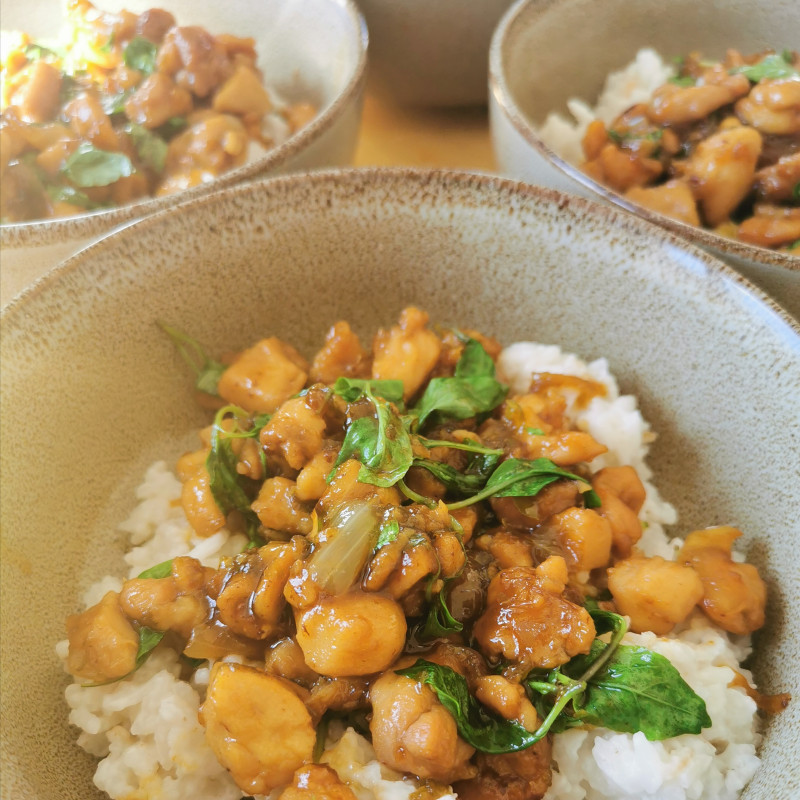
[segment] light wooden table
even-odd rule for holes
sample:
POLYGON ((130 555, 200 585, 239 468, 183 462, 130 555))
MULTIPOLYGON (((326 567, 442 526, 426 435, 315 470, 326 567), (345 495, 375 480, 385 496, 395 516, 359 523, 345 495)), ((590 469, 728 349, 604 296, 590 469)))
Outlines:
POLYGON ((491 146, 487 110, 478 108, 460 109, 412 109, 395 106, 384 97, 378 97, 367 90, 358 144, 354 160, 355 166, 403 166, 436 167, 496 172, 496 163, 491 146))

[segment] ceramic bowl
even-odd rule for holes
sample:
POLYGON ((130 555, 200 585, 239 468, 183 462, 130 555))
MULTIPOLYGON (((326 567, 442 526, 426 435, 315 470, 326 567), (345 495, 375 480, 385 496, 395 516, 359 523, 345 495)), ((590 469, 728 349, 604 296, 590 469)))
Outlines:
MULTIPOLYGON (((217 180, 168 197, 145 200, 132 205, 69 218, 0 226, 2 269, 0 273, 0 301, 7 302, 24 285, 92 239, 125 222, 174 204, 188 197, 209 193, 219 187, 245 181, 257 176, 349 164, 355 151, 366 72, 367 31, 362 17, 352 0, 260 0, 256 2, 221 3, 204 0, 166 0, 160 5, 173 13, 179 24, 204 26, 212 32, 255 37, 259 63, 268 84, 289 101, 309 100, 320 110, 315 118, 283 143, 254 161, 220 176, 217 180)), ((56 0, 29 0, 23 3, 3 3, 3 30, 21 30, 40 37, 57 35, 62 23, 62 4, 56 0)), ((151 0, 97 0, 97 6, 110 12, 124 8, 139 13, 155 5, 151 0)))
MULTIPOLYGON (((19 800, 90 800, 93 759, 77 748, 62 695, 66 680, 53 647, 64 635, 64 616, 77 609, 81 592, 102 574, 122 571, 123 534, 114 527, 134 507, 133 489, 152 460, 173 461, 194 442, 194 431, 208 420, 194 401, 186 368, 155 321, 164 320, 202 341, 213 353, 236 350, 263 336, 280 335, 311 356, 334 321, 347 318, 362 335, 393 321, 410 302, 429 310, 433 320, 489 331, 506 343, 525 338, 558 344, 589 359, 606 356, 625 393, 635 392, 659 437, 650 454, 656 483, 680 513, 679 533, 714 524, 736 524, 745 531, 744 548, 764 576, 770 590, 769 622, 759 634, 753 668, 762 690, 800 692, 800 646, 795 623, 800 613, 797 559, 798 398, 800 390, 800 327, 756 288, 717 260, 651 224, 576 197, 487 176, 406 170, 353 170, 283 177, 227 189, 145 218, 81 251, 13 300, 0 315, 3 370, 0 465, 3 552, 0 567, 2 750, 2 796, 19 800)), ((744 797, 789 800, 800 759, 800 702, 770 720, 761 752, 765 762, 744 797)))
POLYGON ((709 57, 722 57, 729 46, 748 53, 770 48, 795 48, 800 40, 800 15, 795 0, 673 0, 666 4, 651 0, 640 0, 634 4, 621 0, 520 0, 505 14, 494 35, 490 53, 490 116, 493 146, 501 172, 514 177, 614 203, 718 255, 769 292, 800 319, 800 257, 734 241, 642 208, 593 180, 553 152, 536 133, 551 110, 566 114, 566 100, 578 96, 593 106, 609 73, 629 63, 641 47, 653 47, 666 59, 698 50, 709 57))
POLYGON ((404 105, 432 107, 448 106, 486 105, 487 100, 487 65, 489 45, 494 27, 513 0, 402 0, 356 0, 366 19, 370 34, 370 62, 371 88, 404 105))

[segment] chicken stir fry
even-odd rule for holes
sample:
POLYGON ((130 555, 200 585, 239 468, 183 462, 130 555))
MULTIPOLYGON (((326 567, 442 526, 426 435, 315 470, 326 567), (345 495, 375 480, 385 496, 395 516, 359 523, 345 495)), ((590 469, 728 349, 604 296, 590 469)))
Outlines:
POLYGON ((138 15, 125 11, 115 14, 100 11, 87 0, 67 0, 67 19, 72 33, 63 45, 45 46, 20 33, 13 47, 3 49, 0 133, 0 219, 6 223, 72 215, 176 192, 204 182, 245 163, 251 144, 270 149, 275 143, 276 124, 284 135, 306 124, 316 113, 308 103, 277 109, 257 66, 253 39, 222 34, 215 36, 198 26, 179 26, 170 12, 155 8, 138 15))
POLYGON ((607 128, 599 119, 590 124, 583 141, 585 160, 581 168, 596 180, 612 188, 635 203, 688 224, 709 228, 724 236, 760 246, 800 254, 800 57, 796 52, 762 53, 746 57, 731 49, 722 62, 708 62, 695 53, 683 60, 678 75, 657 90, 649 103, 639 103, 626 110, 607 128))
POLYGON ((203 356, 197 383, 218 406, 212 425, 200 433, 201 449, 181 458, 182 505, 197 537, 209 537, 223 528, 246 534, 250 547, 211 568, 186 555, 155 566, 68 621, 70 671, 91 684, 116 680, 134 671, 153 646, 173 646, 186 656, 187 671, 207 661, 212 669, 200 716, 210 748, 246 796, 280 790, 282 799, 351 798, 356 795, 319 759, 330 719, 343 720, 370 737, 379 762, 425 784, 428 797, 452 783, 461 797, 517 800, 541 798, 550 784, 550 739, 559 726, 592 724, 632 731, 622 702, 612 703, 615 716, 604 716, 599 698, 634 665, 638 680, 657 669, 646 696, 659 705, 659 692, 667 692, 676 718, 653 715, 650 739, 697 732, 711 724, 703 703, 664 657, 620 643, 627 628, 666 633, 699 608, 724 630, 746 634, 764 623, 765 590, 755 568, 730 557, 736 529, 717 528, 691 533, 677 561, 647 558, 638 551, 645 488, 632 466, 591 468, 605 446, 573 425, 571 408, 606 392, 603 384, 556 374, 533 374, 528 392, 513 395, 495 373, 499 344, 475 331, 438 329, 416 308, 405 309, 397 325, 377 332, 371 348, 364 347, 346 322, 337 323, 312 361, 278 338, 264 339, 223 365, 203 356))

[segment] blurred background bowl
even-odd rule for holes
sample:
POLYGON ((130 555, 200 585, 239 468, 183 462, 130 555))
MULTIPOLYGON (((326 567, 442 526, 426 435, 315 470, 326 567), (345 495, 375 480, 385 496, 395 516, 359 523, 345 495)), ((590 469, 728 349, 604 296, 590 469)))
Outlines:
MULTIPOLYGON (((639 395, 642 412, 660 435, 650 454, 656 485, 681 514, 676 533, 716 524, 735 524, 746 532, 742 545, 767 582, 770 598, 767 626, 759 633, 753 665, 761 691, 800 691, 800 646, 795 623, 800 614, 797 559, 798 390, 800 386, 800 328, 762 293, 720 262, 648 222, 576 197, 482 175, 405 170, 361 170, 283 177, 227 189, 155 214, 97 242, 58 267, 14 300, 0 314, 3 379, 0 458, 2 554, 0 565, 2 759, 1 794, 14 800, 89 800, 94 759, 78 749, 61 692, 67 681, 53 647, 64 635, 64 616, 78 608, 80 593, 100 575, 123 570, 124 535, 115 528, 134 506, 133 490, 152 460, 173 460, 190 447, 208 415, 195 404, 188 370, 155 320, 165 320, 202 342, 212 354, 240 349, 261 336, 278 335, 311 356, 334 321, 347 318, 362 337, 394 321, 404 305, 418 304, 438 322, 483 330, 507 344, 522 339, 555 343, 588 359, 606 356, 623 392, 639 395)), ((800 703, 792 702, 784 713, 770 717, 761 754, 765 762, 743 797, 787 800, 794 795, 786 773, 800 764, 800 703)))
POLYGON ((496 24, 513 0, 365 0, 356 0, 368 23, 370 35, 370 65, 371 87, 378 93, 384 93, 400 104, 416 106, 454 106, 485 105, 487 101, 487 63, 490 40, 496 24))
MULTIPOLYGON (((255 2, 220 3, 207 0, 164 0, 159 5, 152 0, 97 0, 97 6, 105 11, 129 10, 137 14, 157 4, 174 14, 179 25, 201 25, 214 34, 227 33, 256 39, 257 60, 266 84, 289 102, 308 101, 318 108, 317 116, 282 144, 266 152, 262 157, 224 174, 213 181, 170 196, 145 200, 126 206, 73 217, 0 226, 2 265, 0 272, 0 302, 5 303, 27 283, 82 246, 120 224, 192 197, 207 194, 219 187, 245 181, 258 176, 350 164, 356 147, 366 73, 367 30, 363 18, 352 0, 259 0, 255 2)), ((28 0, 3 4, 2 25, 4 30, 22 30, 36 37, 55 37, 65 21, 60 0, 28 0)))
POLYGON ((697 51, 711 58, 724 56, 728 47, 747 54, 767 49, 797 48, 800 41, 800 11, 797 0, 676 0, 666 3, 655 0, 603 0, 520 0, 505 14, 494 35, 490 55, 490 119, 493 146, 500 171, 506 175, 613 203, 657 224, 714 253, 766 290, 800 319, 800 257, 734 241, 643 208, 597 182, 552 151, 536 132, 551 110, 568 116, 566 100, 577 96, 593 107, 609 73, 627 65, 642 47, 653 47, 665 60, 697 51))

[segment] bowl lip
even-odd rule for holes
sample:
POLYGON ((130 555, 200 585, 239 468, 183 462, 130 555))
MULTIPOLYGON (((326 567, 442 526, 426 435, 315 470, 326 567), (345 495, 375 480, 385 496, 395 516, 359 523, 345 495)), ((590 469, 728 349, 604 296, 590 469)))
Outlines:
POLYGON ((79 270, 85 258, 112 246, 119 236, 134 237, 138 231, 161 225, 172 215, 211 206, 237 195, 292 193, 294 186, 341 192, 348 186, 347 196, 357 197, 384 183, 392 185, 409 184, 423 190, 433 185, 445 190, 450 187, 471 186, 479 192, 497 195, 504 193, 522 200, 543 200, 561 208, 569 206, 580 208, 580 215, 605 218, 609 229, 624 228, 639 236, 650 236, 699 262, 708 271, 719 275, 751 301, 759 305, 769 314, 768 328, 780 324, 797 340, 794 344, 800 362, 800 322, 761 289, 731 267, 705 250, 650 222, 612 206, 608 206, 580 196, 487 173, 431 168, 401 167, 349 167, 309 171, 277 176, 265 176, 256 180, 230 186, 160 210, 148 216, 132 220, 84 246, 24 289, 0 310, 0 319, 7 330, 28 315, 28 302, 38 294, 48 291, 64 277, 79 270))
POLYGON ((322 0, 332 7, 339 7, 349 22, 350 34, 359 47, 358 57, 350 68, 350 73, 343 88, 314 118, 279 145, 270 149, 261 157, 252 162, 244 164, 209 181, 168 196, 146 198, 131 204, 69 217, 0 224, 0 246, 5 247, 20 247, 31 248, 47 246, 75 239, 84 239, 109 233, 129 222, 180 204, 188 200, 210 194, 219 189, 261 177, 267 172, 280 168, 286 161, 317 141, 345 112, 353 100, 358 98, 366 84, 369 35, 365 19, 354 0, 322 0))
POLYGON ((568 177, 602 199, 705 248, 741 260, 783 268, 800 275, 800 257, 727 238, 703 228, 687 224, 634 203, 612 189, 597 182, 553 151, 537 134, 535 126, 519 107, 507 82, 504 67, 504 56, 510 35, 521 25, 520 18, 531 12, 536 19, 566 0, 517 0, 502 18, 494 32, 489 53, 489 92, 498 107, 519 135, 545 159, 568 177))

